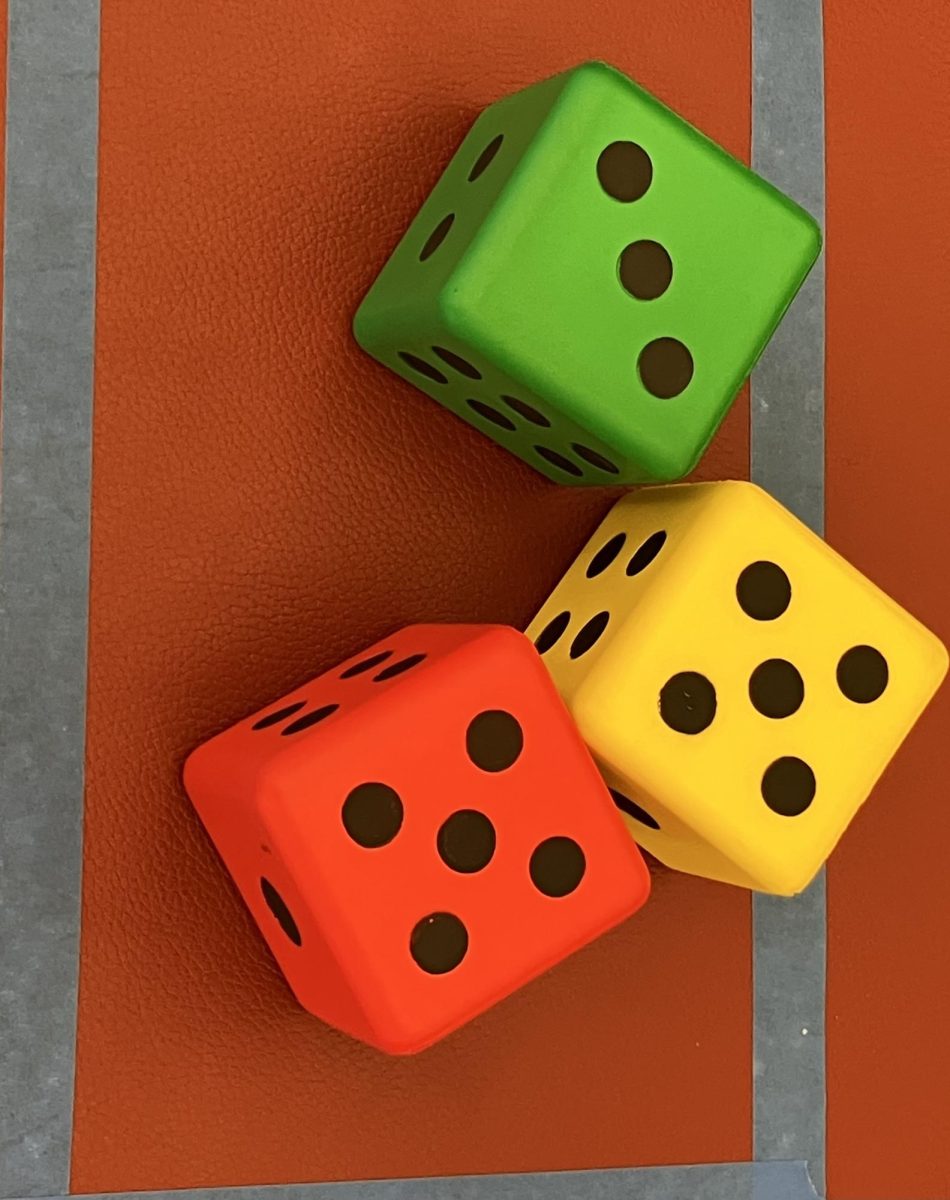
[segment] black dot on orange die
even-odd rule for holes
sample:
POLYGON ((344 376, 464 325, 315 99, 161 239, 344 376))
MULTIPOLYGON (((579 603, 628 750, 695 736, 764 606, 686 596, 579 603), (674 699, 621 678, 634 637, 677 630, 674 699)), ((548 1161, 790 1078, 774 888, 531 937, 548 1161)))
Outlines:
POLYGON ((570 622, 570 611, 565 611, 552 618, 535 639, 535 646, 540 654, 544 654, 557 643, 566 630, 570 622))
POLYGON ((516 431, 516 425, 510 418, 489 404, 479 399, 468 399, 466 402, 471 409, 484 419, 507 431, 516 431))
POLYGON ((417 965, 425 972, 435 975, 446 974, 459 966, 466 954, 469 942, 467 930, 461 920, 453 914, 445 912, 436 912, 425 917, 416 924, 410 936, 410 952, 417 965))
POLYGON ((638 548, 627 565, 626 570, 627 576, 635 576, 647 568, 655 559, 664 545, 667 538, 666 530, 659 530, 650 535, 638 548))
POLYGON ((585 623, 574 637, 569 652, 570 659, 576 659, 590 650, 603 634, 609 622, 610 614, 606 611, 601 611, 585 623))
POLYGON ((638 370, 641 381, 646 390, 656 397, 662 399, 670 399, 682 393, 690 383, 694 372, 693 358, 687 347, 680 340, 670 337, 661 337, 649 342, 640 353, 638 360, 638 370))
POLYGON ((474 365, 451 350, 438 346, 432 346, 433 353, 449 366, 461 374, 473 380, 482 380, 482 374, 474 365))
POLYGON ((502 395, 501 399, 506 405, 523 418, 540 427, 551 427, 551 421, 536 408, 520 398, 508 395, 502 395))
POLYGON ((558 452, 545 446, 537 445, 533 448, 544 460, 562 471, 575 477, 582 477, 583 471, 579 466, 558 452))
POLYGON ((414 371, 434 382, 444 384, 448 382, 447 376, 425 360, 414 354, 400 351, 397 356, 414 371))
POLYGON ((836 672, 836 676, 839 688, 844 696, 855 703, 864 704, 870 703, 878 699, 886 689, 889 679, 889 669, 886 659, 879 651, 868 645, 859 645, 851 648, 840 658, 836 672))
POLYGON ((468 181, 473 182, 481 176, 494 159, 500 149, 504 139, 504 134, 498 134, 485 146, 469 172, 468 181))
POLYGON ((359 661, 343 671, 340 676, 341 679, 349 679, 372 669, 392 656, 393 650, 387 650, 372 655, 359 661))
POLYGON ((597 176, 601 186, 608 195, 621 202, 632 202, 641 198, 649 188, 653 178, 653 166, 649 155, 640 145, 631 141, 616 141, 607 146, 600 154, 597 163, 597 176))
POLYGON ((302 943, 300 931, 288 907, 276 889, 270 881, 263 877, 260 881, 261 890, 267 906, 285 934, 293 944, 299 947, 302 943))
POLYGON ((776 760, 765 770, 761 783, 761 792, 766 805, 776 814, 790 817, 800 815, 811 805, 816 792, 816 781, 813 771, 802 759, 790 755, 776 760))
POLYGON ((608 458, 596 451, 580 443, 573 443, 572 448, 577 455, 587 463, 606 473, 619 474, 619 467, 608 458))
POLYGON ((586 870, 586 859, 581 847, 572 839, 561 835, 545 839, 533 852, 529 865, 530 877, 536 888, 546 896, 557 898, 563 897, 575 891, 582 879, 586 870))
POLYGON ((299 701, 286 706, 273 712, 268 714, 253 724, 251 728, 256 731, 265 729, 277 724, 298 712, 305 706, 306 701, 299 701))
POLYGON ((461 873, 473 873, 483 869, 492 859, 496 845, 496 833, 491 821, 483 814, 474 810, 461 810, 449 817, 440 828, 437 837, 437 847, 440 856, 447 866, 461 873))
POLYGON ((659 830, 660 826, 654 817, 623 793, 610 787, 609 791, 617 808, 624 813, 640 823, 654 830, 659 830))
POLYGON ((766 717, 777 719, 788 717, 799 709, 804 699, 804 683, 801 675, 794 665, 784 659, 770 659, 757 666, 750 677, 748 689, 751 702, 756 709, 766 717))
POLYGON ((628 293, 641 300, 652 300, 663 294, 669 286, 673 276, 673 265, 667 250, 656 241, 643 240, 627 245, 621 253, 618 263, 618 272, 621 284, 628 293))
POLYGON ((622 549, 626 541, 626 535, 623 531, 611 537, 594 555, 587 567, 586 572, 587 578, 594 578, 607 569, 614 561, 622 549))
POLYGON ((396 791, 387 785, 377 782, 368 782, 358 786, 349 793, 342 807, 342 822, 349 837, 363 848, 376 849, 388 844, 396 837, 402 825, 404 813, 402 802, 396 791))
POLYGON ((741 608, 746 614, 754 619, 763 621, 776 619, 786 611, 791 599, 791 585, 787 575, 775 562, 760 560, 745 567, 739 576, 736 586, 736 595, 741 608))
POLYGON ((420 261, 426 261, 439 247, 448 235, 454 221, 454 213, 450 213, 443 218, 430 234, 420 252, 419 257, 420 261))
POLYGON ((373 677, 373 682, 382 682, 398 676, 420 664, 426 657, 426 653, 418 653, 407 657, 389 665, 373 677))
POLYGON ((660 691, 659 708, 661 717, 667 726, 680 733, 695 735, 707 729, 715 717, 717 705, 716 691, 709 679, 697 672, 688 671, 678 673, 670 678, 660 691))
POLYGON ((281 732, 281 736, 290 736, 304 731, 311 728, 336 712, 340 708, 338 704, 333 703, 325 705, 302 716, 284 728, 281 732))
POLYGON ((523 749, 524 739, 522 727, 513 715, 503 710, 488 710, 479 714, 470 722, 466 734, 466 748, 470 760, 483 771, 495 773, 508 769, 516 762, 523 749))

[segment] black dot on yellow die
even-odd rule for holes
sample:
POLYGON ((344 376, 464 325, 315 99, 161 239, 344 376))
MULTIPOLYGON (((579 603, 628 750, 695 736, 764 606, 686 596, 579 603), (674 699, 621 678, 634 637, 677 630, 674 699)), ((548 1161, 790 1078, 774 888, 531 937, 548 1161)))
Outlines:
POLYGON ((867 704, 876 700, 884 693, 889 681, 889 669, 886 659, 878 650, 868 645, 859 645, 851 648, 841 658, 837 666, 836 675, 838 685, 843 695, 854 703, 867 704))
POLYGON ((715 688, 708 678, 694 671, 686 671, 675 674, 662 687, 659 698, 659 712, 664 723, 674 731, 695 736, 709 727, 716 715, 717 701, 715 688))
POLYGON ((778 719, 787 717, 799 710, 804 698, 804 683, 801 675, 794 665, 784 659, 770 659, 756 667, 749 680, 749 696, 754 707, 767 718, 778 719))
POLYGON ((816 780, 813 771, 802 759, 787 755, 772 762, 763 774, 761 785, 762 796, 767 806, 778 815, 793 817, 801 814, 811 805, 816 792, 816 780))
POLYGON ((533 852, 529 865, 530 877, 536 888, 546 896, 560 898, 570 894, 578 887, 586 871, 586 859, 581 847, 570 837, 556 836, 544 840, 533 852))
POLYGON ((470 408, 480 416, 498 427, 510 432, 516 429, 515 423, 507 416, 486 402, 478 399, 468 399, 466 402, 470 408))
POLYGON ((749 616, 756 620, 765 621, 777 619, 788 609, 792 594, 791 585, 787 575, 775 562, 760 560, 747 565, 739 575, 736 586, 736 595, 741 608, 749 616))
POLYGON ((482 373, 470 362, 454 352, 443 347, 433 345, 432 349, 433 353, 449 366, 459 373, 473 380, 482 380, 482 373))
POLYGON ((556 644, 567 629, 571 618, 570 611, 563 611, 550 620, 540 633, 535 640, 535 646, 540 654, 544 654, 556 644))
POLYGON ((492 860, 496 845, 496 833, 491 821, 482 813, 475 810, 460 810, 449 817, 440 828, 437 837, 437 849, 444 863, 452 869, 461 873, 472 873, 482 870, 492 860))
POLYGON ((504 134, 498 134, 486 145, 477 158, 468 175, 468 181, 473 182, 481 176, 492 162, 500 149, 504 139, 504 134))
POLYGON ((526 420, 540 427, 551 427, 551 421, 537 409, 522 399, 509 395, 501 395, 501 400, 513 411, 526 420))
POLYGON ((639 805, 623 793, 613 788, 608 788, 610 794, 617 808, 624 813, 640 823, 654 830, 659 830, 660 826, 657 820, 639 805))
POLYGON ((629 561, 626 568, 626 574, 631 577, 640 573, 653 562, 666 542, 667 534, 665 530, 660 530, 655 532, 643 541, 629 561))
POLYGON ((626 535, 623 531, 614 535, 598 549, 590 561, 586 569, 586 578, 594 578, 607 569, 613 562, 619 554, 626 542, 626 535))
POLYGON ((467 930, 461 920, 453 914, 446 912, 437 912, 428 915, 420 920, 413 929, 410 938, 410 953, 417 965, 425 972, 435 975, 445 974, 457 968, 467 953, 469 942, 467 930))
POLYGON ((590 650, 600 638, 606 629, 610 619, 610 614, 606 611, 601 611, 587 621, 576 634, 570 646, 569 655, 571 659, 577 659, 590 650))
POLYGON ((338 710, 339 704, 332 703, 320 707, 300 717, 284 728, 281 732, 281 736, 291 736, 307 730, 322 722, 338 710))
POLYGON ((512 714, 503 710, 487 710, 479 714, 470 722, 466 734, 466 750, 471 761, 483 771, 495 773, 508 769, 516 762, 523 748, 524 738, 522 727, 512 714))
POLYGON ((347 796, 342 809, 342 821, 348 836, 362 848, 376 849, 386 845, 394 839, 402 826, 404 814, 402 802, 397 792, 387 785, 377 782, 368 782, 355 787, 347 796))
POLYGON ((400 351, 397 356, 415 372, 436 383, 445 384, 449 381, 447 376, 427 361, 412 353, 400 351))
POLYGON ((287 905, 271 882, 263 876, 260 881, 261 892, 270 911, 277 921, 284 933, 293 944, 299 947, 302 943, 300 931, 287 905))
POLYGON ((649 342, 641 351, 638 360, 638 373, 644 388, 654 396, 661 399, 669 399, 680 395, 688 386, 693 376, 694 366, 692 355, 686 346, 679 340, 671 337, 661 337, 649 342))
POLYGON ((268 714, 256 722, 251 726, 252 730, 256 731, 265 729, 277 724, 298 712, 305 706, 306 702, 302 700, 288 705, 268 714))
POLYGON ((432 231, 421 249, 419 256, 419 261, 426 261, 436 251, 446 238, 454 222, 454 212, 446 215, 432 231))
POLYGON ((625 290, 637 299, 646 300, 656 299, 666 291, 671 283, 673 272, 672 260, 664 247, 655 241, 641 240, 624 247, 618 262, 618 273, 620 281, 625 290))
POLYGON ((391 657, 393 650, 386 650, 379 652, 359 661, 341 672, 340 679, 346 679, 352 678, 374 668, 391 657))
POLYGON ((614 199, 627 203, 640 199, 649 188, 653 177, 653 165, 649 155, 639 144, 631 141, 616 141, 607 146, 600 154, 597 163, 597 176, 603 190, 614 199))
POLYGON ((597 469, 609 474, 619 474, 619 467, 604 455, 580 443, 572 443, 572 449, 581 459, 597 469))

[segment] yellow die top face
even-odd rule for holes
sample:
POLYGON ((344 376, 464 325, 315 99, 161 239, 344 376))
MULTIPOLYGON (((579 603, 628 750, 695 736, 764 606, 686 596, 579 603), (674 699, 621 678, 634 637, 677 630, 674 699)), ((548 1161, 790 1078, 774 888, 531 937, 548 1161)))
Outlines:
MULTIPOLYGON (((615 774, 731 862, 737 875, 763 890, 792 895, 810 882, 943 678, 948 658, 940 641, 764 492, 751 484, 733 482, 646 490, 624 499, 626 519, 639 524, 641 504, 651 524, 662 514, 667 492, 670 515, 682 521, 668 560, 636 603, 636 618, 619 621, 612 643, 574 689, 571 709, 594 754, 615 774)), ((676 866, 675 846, 665 855, 662 829, 636 834, 646 848, 676 866)))

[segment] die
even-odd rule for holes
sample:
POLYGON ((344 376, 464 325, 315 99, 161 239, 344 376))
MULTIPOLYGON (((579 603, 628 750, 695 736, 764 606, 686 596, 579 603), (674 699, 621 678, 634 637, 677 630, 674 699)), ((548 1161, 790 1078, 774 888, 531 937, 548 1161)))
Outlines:
POLYGON ((794 203, 618 71, 600 63, 587 63, 499 101, 482 112, 355 313, 354 337, 370 354, 557 483, 583 486, 676 480, 692 470, 819 253, 821 235, 815 221, 794 203))
POLYGON ((634 912, 648 898, 649 874, 535 649, 522 633, 505 626, 423 625, 407 628, 194 749, 183 767, 186 790, 294 993, 305 1008, 340 1030, 390 1053, 408 1054, 428 1046, 634 912))
POLYGON ((760 488, 742 481, 646 488, 617 502, 528 629, 602 770, 636 841, 672 868, 768 892, 794 895, 811 881, 938 686, 947 670, 947 653, 940 641, 760 488))

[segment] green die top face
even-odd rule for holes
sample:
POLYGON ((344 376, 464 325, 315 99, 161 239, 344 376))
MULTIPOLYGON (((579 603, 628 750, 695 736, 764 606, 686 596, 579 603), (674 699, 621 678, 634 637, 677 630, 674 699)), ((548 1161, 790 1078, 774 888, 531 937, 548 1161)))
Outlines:
POLYGON ((616 70, 593 62, 519 93, 485 109, 361 306, 353 326, 363 347, 557 482, 584 484, 655 482, 679 479, 694 467, 821 248, 818 226, 804 211, 616 70))

